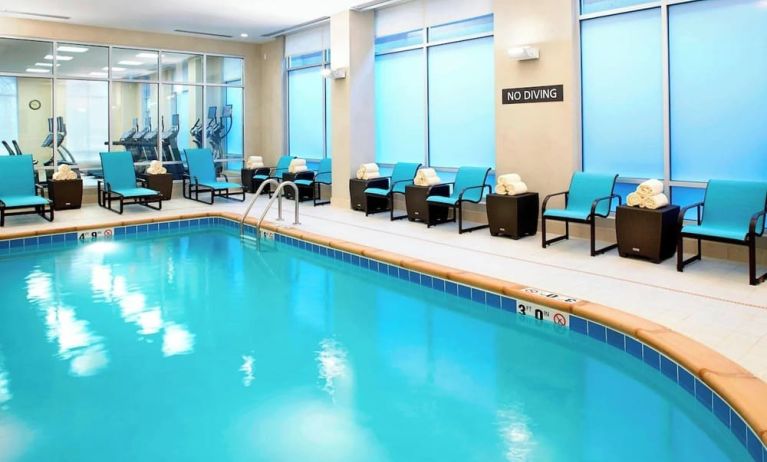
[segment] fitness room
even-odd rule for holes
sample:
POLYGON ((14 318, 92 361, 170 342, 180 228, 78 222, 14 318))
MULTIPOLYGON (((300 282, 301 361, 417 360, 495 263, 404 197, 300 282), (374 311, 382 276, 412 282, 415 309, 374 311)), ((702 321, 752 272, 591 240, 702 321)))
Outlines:
POLYGON ((0 19, 0 462, 247 461, 767 462, 767 8, 766 0, 342 0, 224 1, 4 0, 0 19))

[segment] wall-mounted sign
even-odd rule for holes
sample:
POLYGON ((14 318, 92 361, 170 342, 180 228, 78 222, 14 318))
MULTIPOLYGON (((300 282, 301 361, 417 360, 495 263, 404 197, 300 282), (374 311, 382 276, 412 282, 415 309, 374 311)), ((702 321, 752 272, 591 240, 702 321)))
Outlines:
POLYGON ((520 88, 502 89, 502 100, 503 104, 518 104, 527 103, 556 102, 563 101, 563 85, 552 85, 548 86, 526 87, 520 88))

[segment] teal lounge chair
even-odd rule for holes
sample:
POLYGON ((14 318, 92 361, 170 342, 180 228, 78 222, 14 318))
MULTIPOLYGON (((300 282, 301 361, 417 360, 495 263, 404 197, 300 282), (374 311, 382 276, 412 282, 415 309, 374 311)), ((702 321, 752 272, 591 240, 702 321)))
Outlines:
POLYGON ((199 149, 185 149, 184 154, 186 159, 188 171, 183 180, 182 190, 185 198, 208 204, 213 204, 216 197, 241 201, 245 201, 245 191, 241 184, 230 182, 225 175, 221 175, 225 181, 218 181, 214 161, 213 152, 207 148, 199 149), (210 193, 210 201, 200 200, 200 193, 205 194, 210 193))
POLYGON ((38 214, 49 222, 54 220, 54 212, 51 202, 43 196, 43 187, 35 183, 35 174, 32 154, 27 154, 8 156, 0 156, 0 226, 4 226, 6 216, 29 214, 38 214), (19 211, 9 212, 9 210, 21 210, 19 211))
POLYGON ((366 212, 366 216, 370 214, 388 210, 390 211, 390 220, 405 219, 408 215, 394 216, 394 195, 399 194, 404 195, 406 186, 413 183, 414 179, 421 164, 419 163, 410 163, 400 162, 395 164, 391 177, 382 177, 388 180, 388 186, 384 188, 373 187, 369 187, 364 190, 367 203, 366 212))
POLYGON ((99 205, 122 215, 125 204, 139 204, 160 211, 162 207, 162 195, 157 191, 143 187, 147 182, 143 179, 137 179, 132 154, 126 150, 119 152, 101 152, 100 154, 103 177, 97 184, 97 196, 99 205), (113 210, 112 201, 119 201, 119 210, 113 210), (149 204, 158 203, 157 208, 149 204))
POLYGON ((330 201, 322 201, 322 185, 332 186, 332 162, 331 158, 326 158, 321 160, 317 172, 308 172, 310 175, 306 175, 302 172, 298 174, 295 182, 299 189, 309 189, 312 198, 314 206, 330 204, 330 201))
POLYGON ((599 255, 617 247, 617 243, 599 249, 595 248, 596 217, 608 217, 610 213, 613 199, 617 199, 619 206, 621 202, 621 197, 614 193, 614 186, 618 175, 577 172, 572 175, 569 191, 562 192, 549 195, 544 198, 542 209, 542 247, 544 248, 551 244, 564 239, 569 239, 569 222, 590 224, 590 252, 591 256, 599 255), (546 220, 565 221, 565 235, 548 240, 546 239, 546 220), (547 209, 550 198, 564 194, 565 204, 565 209, 547 209))
MULTIPOLYGON (((254 181, 254 186, 257 190, 263 182, 269 179, 274 179, 281 183, 284 174, 289 172, 290 163, 295 158, 292 156, 284 155, 279 158, 276 167, 266 167, 257 169, 257 170, 253 176, 254 181)), ((271 197, 271 188, 267 192, 271 197)))
POLYGON ((756 272, 756 239, 764 234, 765 224, 765 215, 767 211, 767 182, 723 180, 710 180, 707 185, 704 201, 686 207, 681 210, 679 219, 680 229, 677 246, 677 270, 682 272, 686 265, 701 258, 701 241, 706 240, 747 246, 749 250, 749 284, 756 285, 767 280, 767 273, 757 277, 756 272), (697 239, 697 254, 685 261, 683 254, 683 238, 697 239), (697 208, 697 225, 684 225, 685 212, 693 208, 697 208))
MULTIPOLYGON (((479 203, 483 200, 486 191, 490 194, 492 191, 491 186, 486 183, 488 175, 491 169, 482 167, 462 167, 458 170, 454 183, 446 183, 452 185, 451 194, 447 196, 431 195, 427 197, 427 203, 430 208, 437 207, 448 207, 452 209, 452 219, 443 221, 444 222, 458 222, 459 234, 489 227, 489 225, 481 225, 469 228, 463 228, 463 214, 462 207, 464 202, 479 203)), ((437 215, 429 212, 430 220, 426 227, 430 227, 439 223, 431 221, 432 216, 437 215)))

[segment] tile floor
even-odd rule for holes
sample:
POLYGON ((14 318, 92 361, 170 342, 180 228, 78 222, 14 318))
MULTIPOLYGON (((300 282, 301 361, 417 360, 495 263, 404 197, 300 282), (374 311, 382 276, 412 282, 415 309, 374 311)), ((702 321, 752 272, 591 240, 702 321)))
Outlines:
MULTIPOLYGON (((597 257, 589 257, 587 240, 573 239, 542 250, 539 235, 517 241, 490 236, 486 229, 459 236, 455 224, 448 224, 429 229, 425 225, 405 220, 390 222, 387 214, 368 216, 345 208, 326 206, 314 208, 309 202, 301 205, 301 227, 313 232, 412 256, 417 258, 607 305, 647 318, 702 342, 741 364, 763 380, 767 380, 767 283, 756 287, 748 286, 745 264, 705 258, 678 274, 673 258, 659 265, 637 260, 620 258, 616 251, 597 257)), ((58 212, 52 225, 35 216, 9 217, 0 235, 25 230, 111 222, 122 218, 93 204, 87 204, 82 209, 58 212)), ((183 212, 218 210, 242 212, 247 204, 222 200, 213 207, 180 198, 175 198, 164 204, 160 213, 138 206, 127 206, 124 218, 171 215, 183 212)), ((258 217, 267 201, 261 197, 251 213, 258 217)), ((285 224, 292 220, 292 203, 285 201, 285 224)), ((267 215, 268 219, 276 219, 276 208, 267 215)))

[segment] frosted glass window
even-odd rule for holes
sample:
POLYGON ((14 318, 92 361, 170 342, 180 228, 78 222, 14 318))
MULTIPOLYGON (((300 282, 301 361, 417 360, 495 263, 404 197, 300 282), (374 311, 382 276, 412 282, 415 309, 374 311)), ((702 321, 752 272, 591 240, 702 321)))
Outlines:
POLYGON ((661 18, 660 9, 647 10, 587 20, 581 23, 582 79, 583 164, 585 171, 618 174, 625 177, 648 178, 661 178, 664 174, 664 165, 661 18))
POLYGON ((323 158, 323 138, 325 127, 323 127, 323 113, 325 105, 323 98, 323 89, 324 81, 322 77, 320 66, 298 70, 290 71, 288 75, 289 107, 289 143, 291 155, 306 158, 323 158))
MULTIPOLYGON (((430 165, 437 167, 458 167, 467 165, 495 167, 495 121, 494 50, 492 37, 431 47, 429 51, 429 116, 430 138, 430 165)), ((403 78, 411 79, 410 75, 404 74, 403 78)))
POLYGON ((767 74, 767 11, 762 0, 710 0, 669 7, 670 44, 671 146, 672 179, 683 181, 705 181, 712 178, 751 180, 767 180, 767 84, 764 79, 767 74))
POLYGON ((394 163, 402 161, 423 162, 425 150, 425 100, 423 51, 419 49, 405 52, 376 56, 375 67, 376 161, 382 163, 394 163))
POLYGON ((328 79, 325 79, 326 96, 325 105, 325 118, 326 127, 325 125, 326 143, 326 157, 332 157, 332 114, 331 103, 332 99, 331 94, 332 84, 331 86, 332 80, 328 79))
MULTIPOLYGON (((617 8, 622 8, 645 3, 649 3, 653 0, 581 0, 581 13, 584 14, 594 13, 617 8)), ((655 3, 660 3, 656 1, 655 3)))
POLYGON ((429 41, 434 42, 455 39, 475 35, 492 33, 494 28, 494 16, 492 14, 466 20, 458 21, 429 28, 429 41))
MULTIPOLYGON (((18 100, 17 79, 14 77, 0 77, 0 140, 4 140, 8 142, 18 139, 18 100)), ((3 148, 2 155, 7 154, 3 148)))

